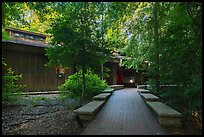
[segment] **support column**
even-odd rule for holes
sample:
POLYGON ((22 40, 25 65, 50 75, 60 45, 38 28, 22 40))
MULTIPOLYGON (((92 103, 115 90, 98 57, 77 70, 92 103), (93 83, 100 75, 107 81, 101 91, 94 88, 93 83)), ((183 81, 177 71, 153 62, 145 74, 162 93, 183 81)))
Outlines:
POLYGON ((112 80, 114 85, 117 84, 116 78, 117 72, 117 64, 114 63, 112 69, 113 67, 112 72, 113 76, 112 77, 113 79, 112 80))
POLYGON ((145 75, 141 74, 141 84, 144 84, 144 76, 145 75))

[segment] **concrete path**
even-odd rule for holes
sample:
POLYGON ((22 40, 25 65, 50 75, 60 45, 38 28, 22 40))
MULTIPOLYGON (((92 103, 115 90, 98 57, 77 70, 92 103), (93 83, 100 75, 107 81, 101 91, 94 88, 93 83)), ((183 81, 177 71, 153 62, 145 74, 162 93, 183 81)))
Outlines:
POLYGON ((104 106, 99 112, 96 116, 91 122, 85 129, 82 133, 82 135, 163 135, 165 134, 156 120, 153 116, 145 103, 141 97, 136 89, 137 88, 129 88, 125 89, 114 91, 114 92, 104 106))

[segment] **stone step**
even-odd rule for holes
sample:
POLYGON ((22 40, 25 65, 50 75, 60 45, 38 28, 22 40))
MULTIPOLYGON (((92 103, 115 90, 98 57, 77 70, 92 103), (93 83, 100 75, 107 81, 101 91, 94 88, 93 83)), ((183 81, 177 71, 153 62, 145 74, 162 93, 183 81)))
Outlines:
POLYGON ((146 101, 144 102, 151 101, 160 101, 160 98, 152 94, 148 93, 141 93, 142 98, 146 101))
POLYGON ((143 93, 150 93, 150 91, 145 89, 137 89, 137 90, 140 94, 143 93))
POLYGON ((146 102, 148 106, 152 111, 153 109, 153 113, 157 114, 156 115, 157 120, 161 126, 176 127, 180 127, 182 126, 181 121, 181 117, 182 117, 181 113, 180 113, 172 108, 170 107, 169 107, 161 102, 148 102, 150 101, 146 102))
POLYGON ((101 92, 102 93, 111 93, 111 95, 114 91, 114 89, 112 88, 108 88, 110 89, 106 89, 101 92))
POLYGON ((92 101, 85 105, 75 110, 74 111, 75 114, 78 115, 79 115, 80 119, 85 120, 92 120, 100 109, 101 109, 105 102, 106 101, 94 101, 96 100, 92 101))
POLYGON ((102 100, 107 101, 111 94, 112 93, 102 93, 93 97, 93 100, 102 100))
POLYGON ((145 89, 146 87, 146 85, 137 85, 137 88, 140 89, 145 89))
POLYGON ((124 85, 109 85, 109 87, 114 89, 115 90, 119 90, 124 88, 124 85))

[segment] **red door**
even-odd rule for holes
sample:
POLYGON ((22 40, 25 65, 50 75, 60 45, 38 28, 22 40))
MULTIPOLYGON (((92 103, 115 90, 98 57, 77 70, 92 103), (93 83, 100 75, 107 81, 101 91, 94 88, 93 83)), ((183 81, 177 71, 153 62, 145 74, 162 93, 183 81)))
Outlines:
POLYGON ((118 84, 123 84, 124 77, 122 73, 123 72, 118 72, 116 77, 117 83, 118 84))

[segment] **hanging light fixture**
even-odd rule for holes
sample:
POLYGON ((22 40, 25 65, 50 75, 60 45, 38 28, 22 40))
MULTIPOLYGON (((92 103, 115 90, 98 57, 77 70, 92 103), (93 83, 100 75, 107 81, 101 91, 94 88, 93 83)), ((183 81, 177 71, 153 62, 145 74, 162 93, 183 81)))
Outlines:
POLYGON ((65 68, 62 67, 58 65, 58 66, 55 67, 55 71, 58 78, 63 78, 63 77, 65 74, 65 68))

